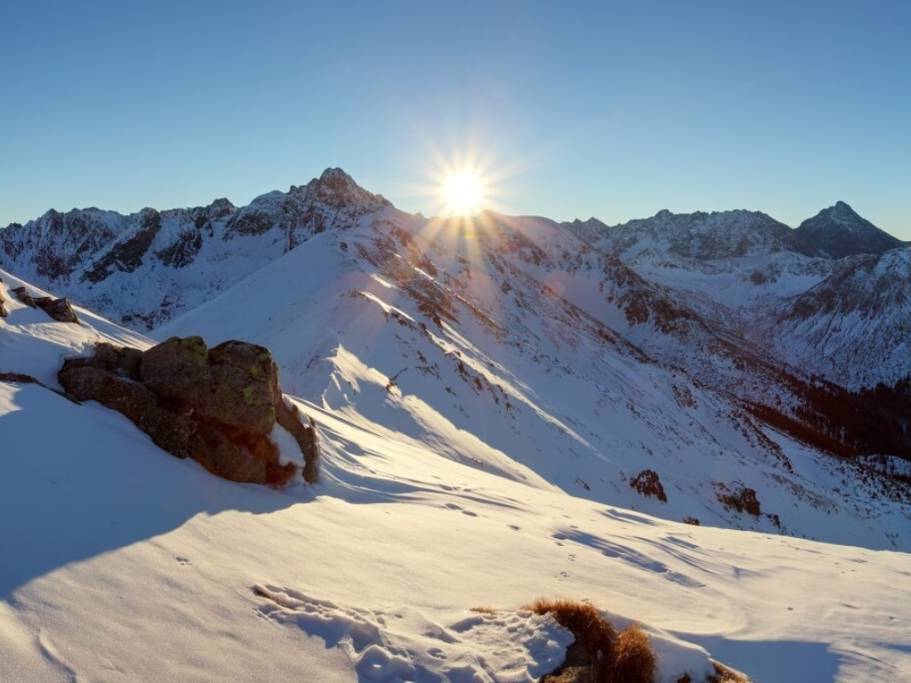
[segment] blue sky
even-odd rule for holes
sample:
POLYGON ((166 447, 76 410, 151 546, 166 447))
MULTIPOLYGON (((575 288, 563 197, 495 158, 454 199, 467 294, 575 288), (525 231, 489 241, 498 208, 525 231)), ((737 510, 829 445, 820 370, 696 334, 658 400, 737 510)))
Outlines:
POLYGON ((263 192, 305 182, 329 166, 341 166, 369 190, 382 193, 403 209, 430 211, 434 201, 414 190, 427 180, 429 159, 477 150, 503 176, 496 204, 506 211, 567 219, 594 215, 610 223, 657 212, 740 208, 761 209, 792 225, 841 198, 886 230, 911 240, 911 2, 549 2, 320 2, 63 2, 2 0, 0 12, 0 225, 35 217, 51 207, 97 206, 122 210, 202 204, 223 195, 240 204, 263 192))

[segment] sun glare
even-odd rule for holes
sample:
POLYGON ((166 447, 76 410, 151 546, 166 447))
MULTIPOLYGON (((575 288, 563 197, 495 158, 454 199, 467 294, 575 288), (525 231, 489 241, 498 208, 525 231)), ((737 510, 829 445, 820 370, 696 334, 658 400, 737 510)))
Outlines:
POLYGON ((478 213, 485 205, 487 190, 485 182, 479 173, 469 170, 463 170, 450 173, 443 180, 440 190, 442 202, 448 215, 459 216, 469 216, 478 213))

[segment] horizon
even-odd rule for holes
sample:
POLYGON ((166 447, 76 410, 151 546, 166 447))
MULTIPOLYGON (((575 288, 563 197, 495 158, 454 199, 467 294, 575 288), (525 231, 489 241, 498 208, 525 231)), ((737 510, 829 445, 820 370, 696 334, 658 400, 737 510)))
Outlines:
POLYGON ((731 8, 722 3, 584 5, 571 16, 545 4, 473 3, 461 8, 427 7, 405 2, 381 7, 362 4, 328 8, 273 1, 264 10, 239 3, 163 3, 142 8, 101 1, 75 7, 64 3, 7 5, 0 16, 0 79, 12 105, 0 112, 0 125, 6 133, 0 145, 0 224, 24 223, 54 208, 95 206, 128 214, 142 207, 200 206, 220 196, 242 206, 265 191, 303 182, 326 166, 338 166, 404 210, 434 216, 434 202, 422 189, 440 166, 471 157, 497 179, 496 211, 568 221, 595 217, 609 226, 667 209, 675 213, 744 209, 761 211, 792 227, 840 199, 889 234, 911 241, 907 194, 911 171, 911 87, 911 50, 902 34, 911 17, 908 3, 886 2, 872 13, 862 3, 842 2, 731 8))
MULTIPOLYGON (((249 201, 238 202, 229 197, 215 197, 207 201, 180 206, 157 207, 143 206, 127 210, 115 209, 108 207, 91 206, 73 207, 69 209, 59 209, 53 206, 42 213, 24 221, 12 221, 0 226, 0 230, 15 224, 21 224, 37 219, 51 211, 65 214, 74 211, 94 210, 111 211, 124 215, 132 215, 149 208, 161 211, 189 209, 208 206, 217 201, 226 199, 236 208, 242 208, 261 196, 275 192, 288 193, 292 187, 301 187, 320 179, 322 175, 331 170, 339 170, 349 177, 360 188, 389 200, 394 208, 407 214, 422 216, 427 219, 435 219, 443 217, 440 213, 426 213, 398 205, 384 193, 365 186, 343 168, 336 166, 327 166, 323 171, 313 176, 310 180, 297 184, 291 183, 287 190, 276 188, 255 194, 249 201)), ((761 213, 792 229, 796 229, 804 221, 814 217, 822 211, 833 208, 840 203, 845 205, 863 218, 870 220, 847 200, 839 199, 827 205, 819 208, 796 223, 789 223, 762 209, 753 209, 740 207, 731 209, 702 208, 691 211, 675 211, 664 206, 647 215, 629 217, 621 221, 609 223, 598 216, 563 218, 558 218, 540 214, 523 212, 508 214, 495 208, 483 207, 476 213, 490 213, 523 218, 541 218, 559 223, 598 221, 608 227, 616 227, 628 222, 652 218, 664 211, 668 211, 673 215, 687 215, 697 213, 709 214, 742 211, 761 213)), ((878 228, 890 234, 894 233, 871 221, 878 228)))

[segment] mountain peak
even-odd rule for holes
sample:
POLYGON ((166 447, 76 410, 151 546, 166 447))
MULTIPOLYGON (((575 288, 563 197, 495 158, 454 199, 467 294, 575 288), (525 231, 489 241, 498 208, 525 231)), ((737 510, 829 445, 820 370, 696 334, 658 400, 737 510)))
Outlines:
POLYGON ((857 254, 879 254, 902 245, 901 241, 890 235, 862 217, 846 202, 839 200, 833 205, 822 210, 813 217, 803 221, 796 230, 795 234, 805 253, 833 258, 841 258, 857 254))
POLYGON ((354 184, 356 184, 352 177, 339 167, 328 167, 321 173, 319 180, 322 182, 344 182, 354 184))
POLYGON ((288 194, 304 196, 317 200, 327 205, 337 207, 356 205, 375 207, 390 205, 388 201, 380 195, 371 193, 363 188, 348 174, 343 169, 336 167, 330 167, 325 169, 319 177, 302 186, 291 186, 288 194))

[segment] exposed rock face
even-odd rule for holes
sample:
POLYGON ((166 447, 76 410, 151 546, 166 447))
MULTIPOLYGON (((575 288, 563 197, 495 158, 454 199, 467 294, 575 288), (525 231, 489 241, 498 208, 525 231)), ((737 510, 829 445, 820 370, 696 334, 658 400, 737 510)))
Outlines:
POLYGON ((74 323, 78 323, 78 319, 69 301, 65 298, 56 299, 49 297, 41 297, 34 299, 34 303, 48 314, 53 319, 60 322, 74 323))
MULTIPOLYGON (((735 483, 730 487, 720 483, 716 483, 716 493, 718 500, 724 504, 727 508, 743 513, 744 512, 757 517, 761 514, 760 504, 757 497, 756 491, 739 483, 735 483)), ((780 527, 780 520, 778 524, 780 527)))
POLYGON ((35 302, 25 287, 18 287, 13 289, 13 293, 20 302, 28 306, 33 308, 36 306, 35 302))
POLYGON ((652 496, 663 502, 667 502, 666 494, 658 475, 654 470, 646 469, 640 472, 631 480, 630 485, 639 493, 644 496, 652 496))
POLYGON ((879 254, 904 245, 902 241, 888 234, 860 216, 846 202, 838 201, 836 204, 821 211, 815 216, 802 222, 794 233, 805 253, 838 259, 857 254, 879 254))
POLYGON ((182 401, 190 405, 199 416, 241 429, 254 434, 268 434, 276 420, 276 404, 280 402, 277 371, 268 349, 239 341, 229 341, 208 350, 200 337, 170 338, 143 354, 141 377, 144 384, 161 396, 182 401))
POLYGON ((5 306, 5 298, 2 292, 0 292, 0 317, 8 317, 8 312, 5 306))
MULTIPOLYGON (((13 291, 19 301, 24 304, 32 308, 41 308, 53 319, 60 322, 78 323, 78 319, 70 303, 66 298, 56 299, 49 297, 41 297, 33 298, 25 287, 17 287, 13 291)), ((2 297, 0 297, 0 304, 2 304, 2 297)), ((1 315, 5 316, 5 312, 1 315)))
POLYGON ((281 394, 276 367, 267 348, 231 340, 209 350, 200 337, 178 338, 174 337, 144 352, 105 343, 97 344, 93 357, 68 359, 57 377, 70 396, 80 400, 94 400, 125 415, 152 438, 157 445, 178 457, 195 459, 214 474, 233 481, 283 485, 299 470, 293 463, 281 464, 278 448, 268 436, 277 422, 294 436, 305 458, 304 478, 314 483, 318 475, 319 448, 313 423, 306 424, 297 409, 286 404, 281 394))

